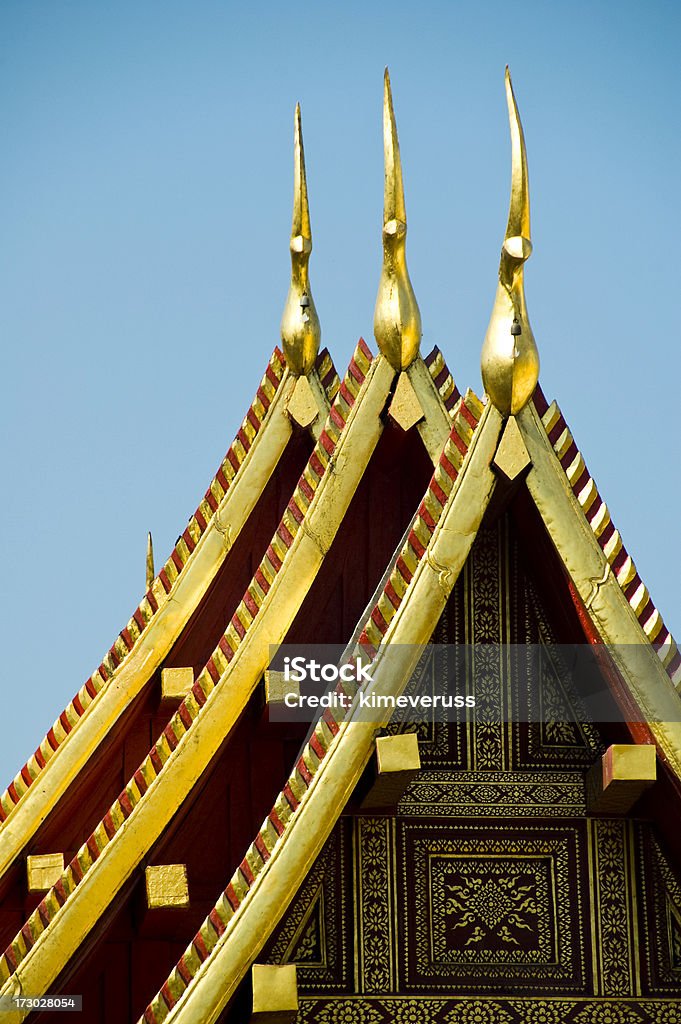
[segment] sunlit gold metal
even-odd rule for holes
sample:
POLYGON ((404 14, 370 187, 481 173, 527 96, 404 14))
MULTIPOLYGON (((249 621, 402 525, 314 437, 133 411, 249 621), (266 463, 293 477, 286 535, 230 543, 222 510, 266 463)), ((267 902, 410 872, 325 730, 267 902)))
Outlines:
POLYGON ((587 807, 592 812, 614 814, 627 814, 645 790, 655 783, 657 759, 655 746, 651 744, 615 744, 610 746, 589 772, 587 778, 587 807))
POLYGON ((281 338, 288 368, 296 376, 307 374, 313 369, 318 352, 321 338, 321 328, 310 290, 308 266, 312 243, 301 123, 300 104, 296 105, 294 127, 294 196, 292 230, 290 245, 292 270, 290 287, 281 322, 281 338))
POLYGON ((172 668, 164 668, 161 674, 162 696, 162 700, 167 701, 182 701, 194 684, 194 670, 190 667, 174 667, 172 668))
POLYGON ((677 777, 681 779, 681 702, 653 645, 649 641, 610 566, 597 538, 584 519, 584 514, 553 448, 533 403, 528 403, 517 418, 532 464, 526 479, 528 488, 563 566, 575 587, 598 634, 601 638, 649 727, 662 757, 677 777))
POLYGON ((186 864, 166 864, 168 865, 147 866, 145 873, 147 903, 148 909, 154 909, 174 907, 189 907, 189 895, 186 864))
POLYGON ((424 411, 407 374, 403 371, 399 377, 393 398, 389 408, 389 413, 391 417, 405 432, 424 418, 424 411))
POLYGON ((374 315, 374 334, 381 353, 397 371, 406 369, 417 356, 422 332, 420 313, 407 268, 405 251, 407 226, 401 163, 388 69, 386 67, 384 79, 383 129, 384 135, 384 196, 383 263, 374 315))
POLYGON ((154 560, 152 533, 149 530, 147 540, 146 565, 146 589, 149 590, 153 583, 155 577, 154 560))
POLYGON ((376 751, 375 778, 369 792, 362 803, 362 809, 395 806, 404 793, 409 784, 421 767, 418 739, 415 731, 398 735, 384 736, 376 738, 376 751))
MULTIPOLYGON (((340 730, 300 806, 287 825, 281 843, 277 843, 257 881, 239 907, 234 919, 201 970, 200 983, 189 986, 182 998, 165 1018, 166 1024, 192 1024, 196 1021, 215 1023, 284 912, 301 881, 311 867, 358 782, 374 748, 376 723, 361 716, 341 723, 340 730)), ((430 638, 466 560, 497 481, 490 465, 497 447, 502 425, 500 414, 488 404, 472 441, 465 470, 458 476, 438 530, 430 545, 434 561, 451 569, 449 587, 443 590, 430 560, 424 557, 417 565, 408 600, 403 600, 389 627, 389 642, 395 650, 395 660, 381 663, 373 677, 381 693, 400 693, 414 670, 420 651, 430 638)))
POLYGON ((529 194, 526 152, 523 131, 514 95, 509 71, 507 66, 505 79, 512 147, 512 176, 509 215, 499 268, 499 280, 493 310, 482 349, 481 362, 483 383, 491 400, 502 414, 515 414, 521 410, 530 398, 538 381, 539 369, 539 357, 526 310, 524 287, 524 264, 531 254, 529 194))
POLYGON ((320 410, 310 382, 306 376, 302 376, 296 381, 296 385, 288 404, 287 409, 289 416, 300 426, 304 428, 310 427, 320 415, 320 410))
POLYGON ((29 893, 46 892, 58 881, 64 870, 64 853, 29 855, 27 859, 27 887, 29 893))
POLYGON ((298 1014, 298 996, 296 964, 277 965, 265 964, 254 964, 251 969, 252 987, 252 1009, 251 1024, 293 1024, 298 1014))
POLYGON ((531 465, 531 460, 516 420, 514 416, 510 416, 507 421, 496 453, 493 462, 494 468, 499 472, 510 482, 514 480, 531 465))
POLYGON ((284 673, 281 671, 267 669, 264 674, 265 690, 265 699, 267 704, 281 704, 285 703, 285 698, 287 694, 292 694, 298 698, 300 694, 300 687, 298 681, 286 680, 284 673))
MULTIPOLYGON (((268 665, 271 645, 281 644, 319 570, 344 517, 383 430, 382 415, 396 374, 386 360, 376 358, 367 368, 365 380, 334 451, 336 465, 344 467, 342 472, 325 472, 317 488, 314 508, 308 509, 304 528, 298 532, 289 552, 286 570, 276 575, 260 611, 230 664, 230 683, 211 692, 212 714, 199 716, 192 727, 192 742, 178 744, 166 769, 158 775, 144 798, 139 801, 68 899, 49 928, 45 929, 20 963, 15 974, 27 992, 44 993, 63 970, 64 965, 110 905, 125 882, 165 829, 238 719, 268 665)), ((96 703, 83 719, 86 724, 96 707, 96 703)), ((0 996, 6 995, 8 982, 0 988, 0 996)), ((201 1014, 187 1019, 203 1020, 201 1014)), ((104 693, 116 694, 116 687, 104 693)))
POLYGON ((115 673, 115 686, 107 686, 65 737, 41 775, 40 785, 32 785, 4 823, 0 824, 0 878, 72 783, 119 717, 162 664, 215 577, 226 556, 247 522, 288 443, 292 429, 286 406, 296 381, 287 371, 267 414, 264 428, 257 433, 242 470, 227 491, 188 563, 173 587, 172 598, 166 597, 161 581, 155 578, 153 589, 159 608, 132 651, 115 673))

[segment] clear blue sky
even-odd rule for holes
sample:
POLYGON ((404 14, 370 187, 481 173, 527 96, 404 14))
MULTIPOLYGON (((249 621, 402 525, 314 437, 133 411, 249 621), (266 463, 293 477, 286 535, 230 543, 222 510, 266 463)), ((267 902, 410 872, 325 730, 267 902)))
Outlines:
POLYGON ((8 782, 106 651, 143 593, 146 530, 153 529, 158 562, 166 557, 233 437, 275 343, 288 282, 294 104, 302 103, 314 242, 311 281, 326 343, 342 373, 360 333, 373 345, 372 314, 379 272, 382 189, 382 67, 390 65, 402 152, 409 224, 408 260, 424 323, 423 351, 440 345, 460 386, 480 390, 479 353, 491 306, 508 203, 509 147, 503 84, 503 65, 510 62, 528 144, 535 249, 526 271, 528 306, 542 361, 542 382, 548 397, 557 397, 653 597, 677 635, 681 634, 679 485, 679 272, 681 135, 680 8, 677 2, 373 3, 85 2, 4 0, 0 8, 0 323, 3 387, 0 788, 8 782))

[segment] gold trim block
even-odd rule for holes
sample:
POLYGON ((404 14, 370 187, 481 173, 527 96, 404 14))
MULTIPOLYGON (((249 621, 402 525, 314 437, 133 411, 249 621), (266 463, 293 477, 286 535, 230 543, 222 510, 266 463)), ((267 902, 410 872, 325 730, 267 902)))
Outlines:
POLYGON ((29 855, 26 862, 27 874, 27 887, 29 893, 46 892, 50 890, 60 878, 64 870, 64 854, 59 852, 54 854, 29 855))
POLYGON ((184 908, 189 906, 189 894, 186 864, 170 864, 166 865, 148 866, 145 872, 145 877, 147 904, 149 909, 170 908, 184 908))
POLYGON ((308 428, 319 416, 319 409, 307 376, 300 376, 297 381, 294 390, 288 403, 287 411, 290 417, 301 427, 308 428))
POLYGON ((296 964, 277 965, 253 964, 251 971, 252 987, 252 1009, 251 1024, 293 1024, 298 1012, 298 996, 296 964))
POLYGON ((424 411, 417 395, 406 373, 402 372, 399 376, 398 381, 389 410, 390 416, 401 429, 406 432, 424 418, 424 411))
POLYGON ((510 416, 503 431, 502 437, 493 460, 493 467, 506 478, 507 482, 512 482, 532 464, 515 417, 510 416))
POLYGON ((398 735, 384 736, 376 738, 375 780, 362 805, 363 809, 395 806, 403 795, 407 787, 421 767, 417 735, 414 731, 398 735))
POLYGON ((615 744, 610 746, 590 771, 587 777, 587 807, 590 812, 624 815, 628 813, 644 791, 656 782, 656 747, 652 744, 615 744))
POLYGON ((194 670, 190 667, 163 668, 161 676, 162 700, 169 702, 175 702, 183 700, 192 688, 194 681, 194 670))
POLYGON ((283 672, 269 669, 267 669, 264 675, 265 689, 265 699, 267 704, 284 704, 286 695, 293 694, 297 698, 300 694, 300 689, 298 681, 286 680, 283 672))

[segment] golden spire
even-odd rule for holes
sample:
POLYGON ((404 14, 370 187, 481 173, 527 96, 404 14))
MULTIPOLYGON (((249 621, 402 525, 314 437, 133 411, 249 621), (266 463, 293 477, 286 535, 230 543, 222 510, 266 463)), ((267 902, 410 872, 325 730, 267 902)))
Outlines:
POLYGON ((516 414, 524 407, 534 391, 539 376, 539 357, 526 310, 523 265, 531 254, 528 174, 524 136, 507 66, 505 80, 512 146, 512 176, 509 215, 499 268, 499 280, 493 310, 483 345, 481 359, 482 377, 485 388, 492 402, 502 414, 516 414))
POLYGON ((146 589, 149 590, 155 578, 153 544, 151 532, 148 532, 147 542, 146 565, 146 589))
POLYGON ((288 368, 295 377, 308 374, 314 367, 320 345, 321 329, 309 286, 308 263, 312 245, 301 123, 300 105, 296 104, 294 125, 294 196, 292 229, 290 245, 292 270, 290 287, 281 322, 281 338, 288 368))
POLYGON ((417 356, 422 331, 420 313, 407 270, 405 248, 407 227, 401 163, 388 68, 384 77, 384 96, 383 117, 385 178, 384 195, 383 264, 374 315, 374 333, 380 351, 397 371, 406 369, 417 356))

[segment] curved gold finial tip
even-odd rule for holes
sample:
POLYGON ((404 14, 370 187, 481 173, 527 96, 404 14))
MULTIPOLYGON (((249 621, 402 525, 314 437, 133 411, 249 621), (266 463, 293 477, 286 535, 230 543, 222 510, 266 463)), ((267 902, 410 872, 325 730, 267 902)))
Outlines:
POLYGON ((506 236, 508 242, 515 241, 513 248, 526 252, 525 259, 531 254, 529 188, 526 151, 523 131, 508 65, 505 74, 505 82, 512 150, 512 175, 511 196, 506 236))
POLYGON ((383 229, 383 263, 374 316, 374 333, 380 351, 396 370, 405 370, 418 355, 421 333, 421 317, 406 265, 406 240, 407 224, 401 161, 389 72, 387 66, 384 73, 383 127, 384 147, 384 206, 383 229))
POLYGON ((310 290, 308 265, 312 244, 300 107, 299 102, 295 108, 294 125, 294 193, 292 227, 290 244, 291 262, 291 282, 281 321, 281 338, 288 368, 294 376, 307 375, 314 367, 321 340, 321 328, 310 290))
POLYGON ((146 589, 149 590, 155 578, 154 561, 153 544, 152 535, 149 530, 147 538, 146 567, 146 589))
POLYGON ((497 290, 493 309, 482 350, 481 365, 484 387, 493 403, 503 415, 518 413, 530 398, 537 384, 539 373, 539 357, 526 309, 524 286, 524 264, 531 254, 529 190, 525 141, 508 65, 505 72, 505 81, 511 139, 512 160, 511 191, 508 221, 501 253, 497 290))

